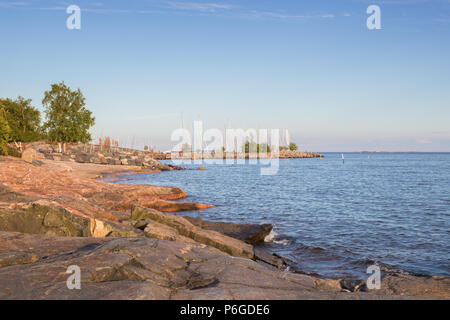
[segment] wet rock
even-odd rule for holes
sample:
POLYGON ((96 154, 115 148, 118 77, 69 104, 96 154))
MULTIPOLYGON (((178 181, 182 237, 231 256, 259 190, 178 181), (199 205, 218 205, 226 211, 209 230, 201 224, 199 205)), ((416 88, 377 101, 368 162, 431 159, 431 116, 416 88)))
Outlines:
POLYGON ((144 167, 149 167, 154 169, 158 169, 162 171, 166 171, 171 170, 171 167, 156 160, 152 159, 144 159, 143 164, 144 167))
POLYGON ((169 168, 173 170, 186 170, 186 168, 174 165, 168 164, 169 168))
POLYGON ((244 241, 250 244, 255 245, 263 243, 265 238, 271 231, 273 226, 270 224, 256 225, 258 224, 242 224, 219 222, 212 222, 203 220, 199 218, 185 216, 186 219, 193 224, 203 229, 208 230, 213 230, 234 238, 244 241))
POLYGON ((381 289, 377 290, 371 290, 368 292, 375 294, 410 296, 417 296, 426 298, 441 299, 450 299, 450 277, 440 276, 416 276, 397 273, 399 274, 390 274, 381 279, 381 289))
POLYGON ((280 257, 270 253, 267 251, 263 249, 259 248, 254 248, 254 256, 256 261, 261 261, 272 266, 277 268, 278 269, 285 269, 287 266, 286 262, 281 258, 280 257))
POLYGON ((367 291, 367 288, 365 284, 365 281, 350 279, 343 279, 341 280, 340 281, 340 286, 342 290, 345 290, 350 292, 365 291, 363 292, 367 291))
POLYGON ((375 295, 402 296, 426 298, 441 299, 450 299, 450 277, 438 276, 434 276, 430 277, 426 276, 416 276, 399 273, 385 275, 381 280, 381 289, 368 289, 365 281, 346 279, 339 279, 335 280, 329 279, 317 279, 316 284, 318 288, 326 288, 338 292, 367 292, 375 295))

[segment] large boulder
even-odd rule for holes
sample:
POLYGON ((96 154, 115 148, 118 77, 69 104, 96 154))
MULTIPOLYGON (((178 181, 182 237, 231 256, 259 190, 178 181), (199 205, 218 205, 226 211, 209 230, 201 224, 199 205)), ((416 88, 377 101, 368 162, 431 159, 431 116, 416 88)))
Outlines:
POLYGON ((34 148, 29 147, 23 151, 21 156, 22 160, 26 161, 27 162, 32 163, 33 161, 38 159, 37 152, 34 148))
POLYGON ((152 158, 144 158, 143 165, 144 167, 148 167, 153 169, 157 169, 162 171, 166 171, 171 170, 171 167, 168 165, 160 162, 152 158))
POLYGON ((234 238, 244 241, 250 244, 255 245, 263 243, 265 238, 271 231, 273 227, 271 224, 265 224, 261 225, 255 224, 239 224, 235 223, 215 222, 206 221, 199 218, 185 216, 185 218, 194 225, 206 230, 213 230, 234 238))

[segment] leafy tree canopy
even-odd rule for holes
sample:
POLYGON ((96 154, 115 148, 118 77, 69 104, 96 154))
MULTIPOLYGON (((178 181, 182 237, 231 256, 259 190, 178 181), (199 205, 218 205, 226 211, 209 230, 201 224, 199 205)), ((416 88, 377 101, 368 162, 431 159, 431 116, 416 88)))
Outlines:
POLYGON ((265 143, 261 144, 257 144, 256 142, 251 141, 247 141, 244 146, 244 152, 247 153, 259 153, 269 152, 271 151, 269 145, 265 143))
POLYGON ((292 141, 289 145, 289 150, 293 151, 297 151, 298 150, 298 146, 293 142, 292 141))
POLYGON ((3 109, 4 108, 0 109, 0 145, 4 145, 8 143, 10 139, 10 136, 11 130, 7 121, 4 115, 5 114, 5 110, 3 109))
POLYGON ((0 109, 0 154, 7 155, 7 143, 9 142, 11 130, 9 126, 7 121, 4 115, 5 111, 2 107, 2 109, 0 109))
POLYGON ((8 99, 0 99, 0 108, 2 108, 3 117, 8 123, 10 130, 9 141, 17 141, 28 142, 38 140, 42 138, 41 128, 40 126, 41 118, 39 110, 31 106, 31 99, 25 99, 20 96, 16 100, 8 99))
POLYGON ((92 140, 89 130, 95 123, 95 119, 92 115, 92 112, 85 108, 85 99, 80 89, 73 91, 63 82, 57 84, 53 84, 50 91, 46 91, 42 103, 45 108, 46 121, 44 124, 44 129, 48 135, 49 139, 61 142, 81 142, 86 143, 92 140))

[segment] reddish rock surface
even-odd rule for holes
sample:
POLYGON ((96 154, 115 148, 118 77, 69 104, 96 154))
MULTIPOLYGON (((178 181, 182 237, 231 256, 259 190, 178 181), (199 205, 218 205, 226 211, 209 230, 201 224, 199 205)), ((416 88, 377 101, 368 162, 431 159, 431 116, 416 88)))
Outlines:
POLYGON ((207 209, 213 207, 213 205, 203 204, 199 203, 185 202, 178 202, 162 200, 156 200, 147 202, 140 201, 140 205, 150 208, 165 212, 171 212, 190 211, 194 211, 207 209))
MULTIPOLYGON (((175 241, 195 241, 213 246, 231 255, 253 258, 253 247, 243 242, 214 231, 199 229, 183 218, 163 213, 153 208, 171 212, 204 209, 211 206, 203 204, 175 202, 167 200, 186 198, 186 193, 179 188, 139 185, 110 184, 92 178, 106 175, 99 170, 105 170, 105 165, 64 163, 46 160, 38 164, 3 158, 0 165, 0 231, 14 231, 32 234, 42 234, 74 237, 79 236, 109 237, 114 236, 129 237, 144 236, 175 241), (148 219, 153 220, 151 224, 145 221, 134 223, 132 219, 137 220, 148 219), (136 219, 137 209, 145 215, 136 219)), ((126 168, 129 174, 147 172, 137 167, 126 168)), ((106 166, 108 172, 114 171, 116 166, 106 166)))
MULTIPOLYGON (((44 199, 51 201, 73 213, 88 217, 106 219, 114 221, 119 221, 113 211, 120 211, 129 210, 133 204, 143 203, 161 199, 166 200, 182 199, 187 196, 185 192, 179 188, 141 185, 112 184, 92 179, 92 177, 101 177, 106 174, 102 171, 113 172, 125 171, 123 167, 95 165, 96 164, 59 163, 54 161, 44 160, 41 165, 30 163, 20 160, 3 158, 0 164, 0 181, 2 186, 8 188, 18 195, 17 202, 10 199, 0 198, 0 208, 20 208, 31 199, 38 200, 44 199)), ((142 168, 138 167, 124 168, 128 171, 143 172, 142 168)))
MULTIPOLYGON (((380 290, 364 292, 364 282, 350 286, 345 280, 329 280, 283 271, 283 262, 264 252, 258 252, 249 244, 226 235, 239 231, 252 237, 254 226, 238 228, 231 224, 215 224, 181 217, 159 211, 154 208, 170 211, 205 208, 209 205, 173 202, 186 197, 186 193, 179 188, 138 185, 111 184, 93 179, 113 174, 119 176, 126 172, 134 174, 152 172, 139 167, 85 164, 44 160, 35 160, 30 163, 22 160, 0 157, 0 299, 355 299, 450 298, 450 279, 446 277, 419 277, 400 275, 384 276, 380 290), (68 290, 66 286, 66 268, 71 265, 79 265, 82 271, 82 290, 68 290)), ((262 226, 264 233, 270 229, 262 226)))

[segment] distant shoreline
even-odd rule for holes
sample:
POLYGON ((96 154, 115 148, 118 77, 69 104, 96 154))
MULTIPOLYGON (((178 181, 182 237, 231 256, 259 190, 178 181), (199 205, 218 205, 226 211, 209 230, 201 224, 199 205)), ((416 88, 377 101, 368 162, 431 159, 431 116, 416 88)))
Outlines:
POLYGON ((450 151, 328 151, 330 152, 324 151, 326 152, 320 152, 320 154, 329 154, 333 153, 340 154, 392 154, 450 154, 450 151))

